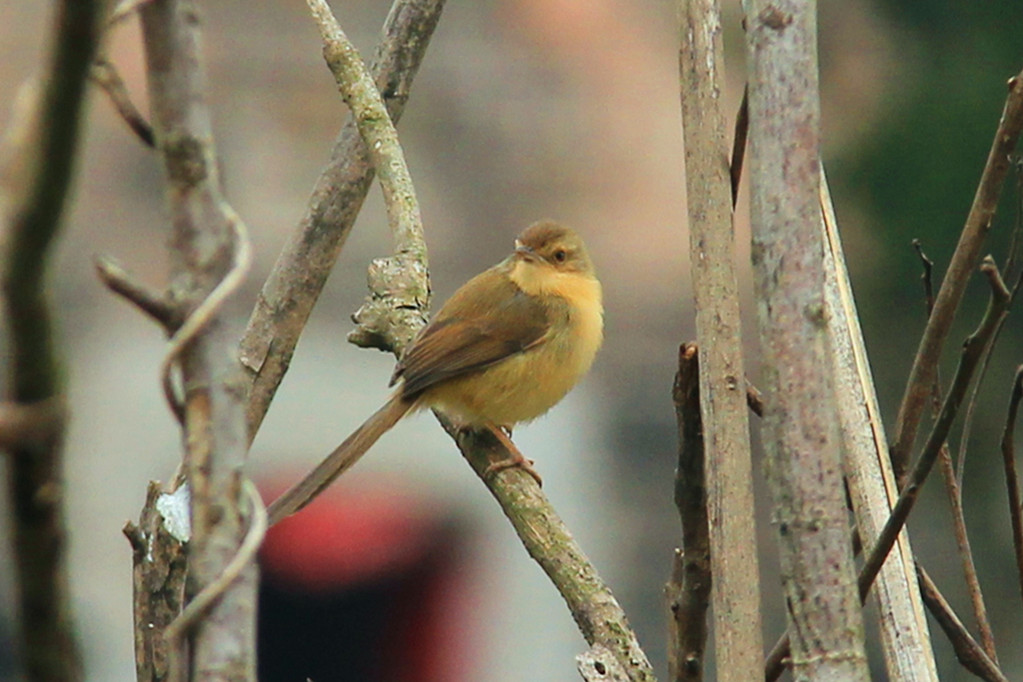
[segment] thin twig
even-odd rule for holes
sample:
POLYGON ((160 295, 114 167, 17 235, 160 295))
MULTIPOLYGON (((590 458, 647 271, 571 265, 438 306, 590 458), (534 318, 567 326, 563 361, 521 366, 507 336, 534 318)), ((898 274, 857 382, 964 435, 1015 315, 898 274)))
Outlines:
POLYGON ((182 311, 167 297, 166 293, 148 286, 117 263, 113 258, 106 256, 95 256, 94 265, 100 280, 112 291, 133 304, 159 324, 170 334, 181 326, 182 311))
MULTIPOLYGON (((957 478, 947 442, 941 445, 939 452, 940 467, 950 505, 955 541, 974 615, 986 654, 997 663, 997 658, 994 636, 990 625, 965 522, 965 516, 962 500, 961 478, 957 478)), ((981 369, 966 409, 959 451, 959 476, 964 470, 966 447, 974 408, 997 335, 997 329, 991 341, 984 349, 981 369)), ((922 279, 924 284, 926 307, 929 316, 933 311, 934 301, 932 283, 933 263, 923 251, 919 241, 915 239, 913 245, 923 265, 922 279)), ((940 412, 941 402, 940 372, 936 372, 931 394, 934 416, 940 412)))
POLYGON ((923 567, 917 562, 916 567, 922 597, 925 603, 953 646, 957 658, 965 668, 987 682, 1009 682, 997 664, 990 659, 981 647, 973 638, 923 567))
POLYGON ((1023 596, 1023 495, 1021 495, 1019 479, 1016 471, 1014 439, 1015 427, 1020 404, 1023 399, 1023 364, 1017 370, 1014 378, 1007 416, 1001 440, 1001 451, 1009 501, 1009 509, 1013 535, 1014 551, 1021 596, 1023 596))
POLYGON ((953 531, 967 589, 981 641, 985 652, 993 661, 998 662, 993 633, 988 616, 965 523, 961 492, 956 481, 954 467, 947 443, 943 443, 939 451, 940 468, 946 487, 953 519, 953 531))
POLYGON ((143 144, 150 148, 155 148, 155 135, 152 127, 131 100, 124 83, 113 64, 101 56, 94 61, 90 77, 107 95, 119 115, 143 144))
POLYGON ((699 358, 695 344, 684 344, 679 351, 679 366, 673 386, 673 398, 679 437, 678 462, 675 478, 674 500, 680 516, 682 528, 682 549, 675 552, 672 577, 666 589, 670 611, 669 674, 673 682, 697 682, 702 680, 705 667, 705 646, 708 632, 707 616, 712 588, 711 551, 708 523, 707 490, 705 485, 704 438, 700 401, 699 358))
POLYGON ((1008 306, 1010 295, 994 263, 990 258, 986 258, 981 268, 988 280, 992 291, 990 303, 978 328, 965 342, 952 384, 945 398, 939 415, 916 464, 906 480, 906 484, 892 510, 892 514, 864 562, 860 572, 859 585, 861 597, 865 596, 913 507, 920 491, 944 443, 981 358, 1008 306))
MULTIPOLYGON (((961 436, 957 462, 957 483, 960 491, 963 487, 963 481, 967 448, 972 427, 974 411, 978 400, 978 394, 990 364, 993 348, 1000 336, 1004 323, 1004 318, 995 333, 994 339, 987 352, 980 373, 980 379, 976 382, 967 411, 961 436)), ((1017 174, 1017 212, 1015 225, 1012 232, 1005 262, 1001 271, 1006 280, 1012 277, 1022 240, 1023 230, 1023 164, 1017 156, 1013 166, 1017 174)), ((1016 281, 1012 289, 1012 301, 1016 301, 1016 296, 1023 281, 1023 270, 1016 277, 1016 281)))
MULTIPOLYGON (((306 213, 284 247, 262 289, 240 344, 240 358, 247 371, 249 394, 247 417, 250 440, 255 436, 272 399, 287 370, 303 328, 351 229, 375 173, 365 145, 354 123, 350 120, 338 135, 328 164, 316 182, 306 213)), ((392 120, 397 122, 404 110, 413 81, 440 16, 445 0, 396 0, 385 22, 373 66, 374 75, 392 120)), ((395 324, 404 326, 407 334, 414 334, 423 322, 409 315, 407 320, 392 319, 395 324)))
POLYGON ((921 279, 924 287, 925 295, 925 305, 928 317, 932 313, 934 305, 933 282, 933 261, 926 254, 923 250, 922 245, 919 239, 912 239, 912 245, 920 260, 923 268, 921 275, 921 279))
POLYGON ((935 301, 934 312, 930 317, 922 337, 898 412, 891 455, 897 476, 901 481, 907 468, 927 398, 931 390, 942 349, 967 283, 979 260, 984 241, 992 223, 1003 184, 1010 165, 1010 155, 1015 148, 1023 125, 1023 72, 1008 81, 1009 93, 976 194, 960 238, 935 301))

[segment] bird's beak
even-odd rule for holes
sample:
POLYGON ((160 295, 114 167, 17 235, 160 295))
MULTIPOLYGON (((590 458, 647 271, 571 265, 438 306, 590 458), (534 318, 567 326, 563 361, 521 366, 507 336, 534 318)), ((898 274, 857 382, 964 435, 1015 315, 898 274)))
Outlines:
POLYGON ((516 240, 514 254, 516 257, 529 262, 536 262, 542 260, 542 259, 532 248, 521 243, 520 241, 516 240))

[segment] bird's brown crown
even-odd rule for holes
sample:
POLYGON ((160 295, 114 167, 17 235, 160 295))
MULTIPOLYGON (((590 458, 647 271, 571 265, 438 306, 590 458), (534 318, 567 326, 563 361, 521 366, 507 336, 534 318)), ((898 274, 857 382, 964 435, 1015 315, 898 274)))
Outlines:
POLYGON ((533 224, 524 230, 515 241, 517 250, 534 254, 559 270, 592 273, 593 267, 584 243, 575 231, 554 221, 545 220, 533 224))

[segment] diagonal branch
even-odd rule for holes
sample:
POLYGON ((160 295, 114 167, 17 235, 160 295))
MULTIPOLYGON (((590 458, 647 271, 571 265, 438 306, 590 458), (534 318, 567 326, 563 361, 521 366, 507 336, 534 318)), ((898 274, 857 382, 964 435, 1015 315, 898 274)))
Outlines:
MULTIPOLYGON (((616 600, 590 563, 532 477, 518 469, 508 469, 495 476, 487 475, 489 463, 508 460, 511 455, 490 431, 462 431, 438 412, 437 417, 502 507, 530 555, 538 562, 562 595, 587 641, 610 649, 633 682, 652 682, 652 669, 616 600)), ((374 338, 372 345, 382 346, 398 354, 424 323, 428 289, 425 278, 426 257, 416 205, 411 201, 412 187, 403 163, 397 163, 400 152, 392 126, 387 125, 385 113, 360 61, 324 2, 309 0, 326 43, 325 55, 358 124, 360 133, 369 142, 374 164, 391 164, 387 172, 378 167, 388 207, 389 219, 398 244, 397 260, 371 270, 379 301, 388 307, 405 291, 410 291, 407 282, 417 282, 424 288, 416 295, 414 311, 397 309, 394 314, 381 314, 370 331, 362 330, 362 342, 374 338)))
POLYGON ((901 482, 907 468, 923 412, 935 378, 942 349, 968 281, 977 266, 983 244, 991 225, 1004 181, 1010 166, 1010 156, 1017 144, 1023 125, 1023 71, 1008 81, 1009 92, 976 194, 958 243, 937 296, 913 364, 897 417, 891 455, 897 477, 901 482))
POLYGON ((1021 496, 1019 478, 1016 470, 1014 441, 1015 425, 1020 404, 1023 399, 1023 365, 1016 369, 1007 415, 1001 441, 1001 449, 1009 502, 1015 560, 1021 595, 1023 597, 1023 496, 1021 496))
MULTIPOLYGON (((337 136, 329 163, 316 183, 305 215, 280 255, 260 294, 240 344, 240 356, 245 367, 249 398, 247 417, 250 439, 254 436, 291 361, 300 335, 357 216, 375 173, 365 145, 354 122, 350 120, 337 136)), ((401 118, 415 76, 440 16, 445 0, 396 0, 383 29, 383 39, 377 50, 373 72, 385 105, 395 123, 401 118)), ((418 329, 418 325, 407 329, 412 334, 418 329)))

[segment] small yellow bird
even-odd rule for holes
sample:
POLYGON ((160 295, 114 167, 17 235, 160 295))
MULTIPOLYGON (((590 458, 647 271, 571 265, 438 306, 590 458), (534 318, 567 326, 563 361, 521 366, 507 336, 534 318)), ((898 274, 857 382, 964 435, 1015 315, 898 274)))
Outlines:
MULTIPOLYGON (((306 477, 271 504, 268 511, 271 524, 300 509, 365 453, 380 437, 410 411, 429 407, 443 411, 465 428, 496 427, 495 433, 541 416, 562 399, 591 366, 603 338, 602 290, 584 243, 573 230, 551 221, 541 221, 525 229, 515 241, 515 249, 509 257, 465 283, 447 302, 407 348, 394 372, 390 383, 402 382, 387 402, 306 477)), ((540 481, 528 462, 513 448, 513 458, 490 469, 520 466, 540 481)))

